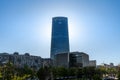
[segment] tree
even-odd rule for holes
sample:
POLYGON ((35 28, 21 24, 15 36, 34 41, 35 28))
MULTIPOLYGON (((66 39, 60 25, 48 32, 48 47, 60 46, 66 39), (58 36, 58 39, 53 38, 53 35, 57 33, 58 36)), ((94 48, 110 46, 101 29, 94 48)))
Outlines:
POLYGON ((83 70, 83 68, 79 68, 76 70, 76 74, 77 78, 82 78, 84 73, 83 70))
POLYGON ((95 73, 93 77, 93 80, 102 80, 102 71, 99 69, 95 69, 95 73))
POLYGON ((14 65, 13 67, 12 63, 9 62, 5 64, 2 68, 2 76, 3 80, 12 80, 14 76, 14 65))
POLYGON ((71 76, 75 76, 76 74, 77 68, 69 68, 68 71, 68 75, 71 76))
POLYGON ((68 69, 63 67, 58 67, 57 69, 57 73, 58 77, 64 77, 68 76, 68 69))
POLYGON ((118 69, 117 76, 118 74, 117 78, 118 76, 118 80, 120 80, 120 67, 118 67, 118 69))
POLYGON ((89 80, 96 80, 97 79, 97 80, 101 80, 102 77, 101 71, 98 69, 95 68, 95 67, 85 67, 83 68, 83 76, 84 76, 84 78, 89 79, 89 80), (97 79, 98 78, 98 79, 97 79))
POLYGON ((50 72, 51 74, 50 69, 51 68, 45 67, 44 68, 40 68, 37 73, 37 77, 41 80, 47 80, 50 76, 50 72))
POLYGON ((58 76, 58 72, 56 67, 52 67, 51 70, 51 71, 53 78, 57 78, 58 76))

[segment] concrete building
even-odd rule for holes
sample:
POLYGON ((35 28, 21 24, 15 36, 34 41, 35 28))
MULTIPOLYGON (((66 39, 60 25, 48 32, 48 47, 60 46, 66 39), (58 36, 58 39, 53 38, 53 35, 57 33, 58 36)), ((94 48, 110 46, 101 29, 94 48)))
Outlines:
POLYGON ((100 67, 111 68, 115 68, 117 66, 114 66, 114 63, 106 64, 108 63, 102 63, 101 65, 97 65, 98 69, 100 67))
POLYGON ((69 53, 63 53, 61 54, 62 53, 58 54, 55 55, 54 66, 60 67, 64 67, 68 68, 69 66, 69 53))
POLYGON ((96 67, 96 60, 90 60, 89 62, 89 66, 96 67))
POLYGON ((33 68, 37 70, 41 67, 42 67, 42 58, 38 56, 34 56, 30 55, 27 53, 26 53, 23 55, 19 55, 19 53, 15 52, 14 54, 2 53, 0 53, 0 64, 3 65, 9 62, 13 63, 14 66, 22 68, 25 66, 27 66, 31 68, 33 68))
POLYGON ((50 58, 42 58, 42 67, 46 67, 45 66, 49 67, 53 66, 53 60, 50 58))
MULTIPOLYGON (((80 66, 84 67, 89 66, 89 55, 83 52, 72 52, 71 51, 70 56, 71 54, 75 56, 74 58, 76 58, 76 63, 80 68, 80 66)), ((70 60, 70 62, 71 62, 71 61, 70 60)))
POLYGON ((2 65, 8 63, 10 59, 10 55, 7 53, 0 53, 0 65, 2 65))
POLYGON ((13 54, 13 60, 14 58, 13 63, 13 64, 18 67, 22 67, 27 66, 31 68, 39 69, 42 65, 42 58, 38 56, 34 56, 30 55, 27 53, 23 54, 25 55, 19 55, 13 54))
POLYGON ((114 67, 114 63, 110 63, 110 66, 111 68, 114 67))
POLYGON ((84 67, 89 66, 89 55, 85 53, 81 52, 69 52, 71 53, 66 53, 56 54, 55 57, 55 65, 57 66, 70 67, 84 67))
POLYGON ((67 17, 53 17, 52 22, 52 31, 51 46, 51 55, 50 53, 51 59, 54 59, 54 57, 56 54, 63 53, 68 53, 69 51, 69 40, 68 25, 68 21, 67 17))

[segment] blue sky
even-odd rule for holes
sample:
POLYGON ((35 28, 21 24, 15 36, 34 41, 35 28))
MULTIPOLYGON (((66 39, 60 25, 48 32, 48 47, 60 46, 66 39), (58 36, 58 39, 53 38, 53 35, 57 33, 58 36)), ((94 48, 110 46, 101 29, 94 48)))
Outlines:
POLYGON ((49 57, 50 55, 51 32, 51 27, 52 17, 59 16, 64 16, 68 17, 69 27, 70 47, 71 52, 76 51, 89 53, 90 59, 94 59, 97 60, 97 64, 114 62, 116 65, 120 63, 120 11, 120 1, 118 0, 0 0, 0 53, 5 52, 12 53, 16 51, 20 53, 21 54, 23 54, 27 52, 31 54, 31 55, 35 55, 43 57, 49 57))

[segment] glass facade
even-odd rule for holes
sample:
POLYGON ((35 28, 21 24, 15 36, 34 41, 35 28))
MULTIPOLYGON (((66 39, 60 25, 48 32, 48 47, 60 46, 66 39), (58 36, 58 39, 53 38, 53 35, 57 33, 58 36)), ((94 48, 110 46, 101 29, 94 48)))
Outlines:
POLYGON ((54 17, 52 20, 52 31, 51 46, 51 59, 54 59, 54 55, 61 53, 69 52, 69 42, 68 27, 68 21, 67 17, 54 17))

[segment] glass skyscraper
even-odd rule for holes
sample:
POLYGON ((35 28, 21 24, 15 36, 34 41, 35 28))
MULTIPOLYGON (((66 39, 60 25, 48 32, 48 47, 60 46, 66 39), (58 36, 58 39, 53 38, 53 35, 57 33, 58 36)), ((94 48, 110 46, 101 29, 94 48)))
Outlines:
POLYGON ((67 17, 53 17, 52 20, 52 31, 51 46, 51 59, 55 59, 54 58, 55 55, 60 53, 61 54, 67 52, 69 52, 69 41, 68 26, 68 21, 67 17))

